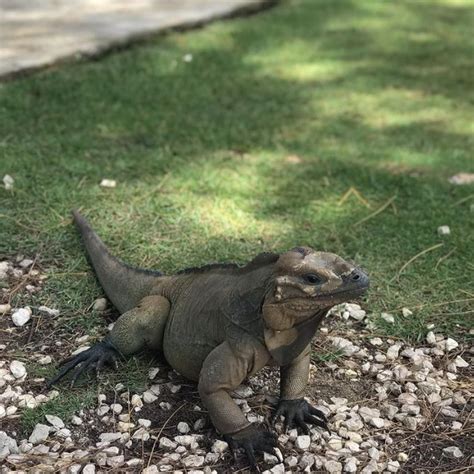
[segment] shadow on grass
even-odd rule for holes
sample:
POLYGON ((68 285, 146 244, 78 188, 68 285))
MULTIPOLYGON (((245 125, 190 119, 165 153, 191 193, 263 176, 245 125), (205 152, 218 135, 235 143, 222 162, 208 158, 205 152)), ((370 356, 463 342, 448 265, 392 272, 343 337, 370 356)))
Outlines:
MULTIPOLYGON (((447 218, 446 197, 453 201, 467 194, 463 191, 451 191, 443 181, 447 174, 466 169, 470 162, 470 141, 465 122, 470 77, 469 68, 472 45, 470 30, 474 8, 438 3, 305 1, 291 1, 253 18, 209 26, 204 30, 158 38, 95 62, 75 64, 4 85, 0 91, 6 118, 2 146, 6 167, 19 184, 15 199, 0 198, 14 219, 41 227, 42 250, 49 259, 75 266, 84 260, 67 216, 70 208, 80 205, 116 223, 107 232, 112 247, 120 242, 126 256, 140 255, 148 264, 152 254, 160 253, 167 270, 240 255, 247 257, 261 246, 282 248, 305 243, 362 258, 386 286, 383 293, 387 300, 393 288, 387 282, 407 259, 434 242, 433 230, 447 218), (215 224, 211 233, 205 228, 208 215, 193 208, 220 198, 223 208, 236 201, 245 222, 241 237, 231 237, 215 224), (372 208, 352 205, 338 207, 337 202, 351 185, 364 192, 372 208), (376 209, 394 195, 398 196, 394 207, 362 228, 352 228, 353 223, 376 209), (120 183, 114 195, 96 187, 102 177, 113 177, 120 183), (289 153, 301 156, 301 163, 293 165, 284 160, 289 153), (194 54, 191 64, 181 61, 186 52, 194 54), (161 185, 165 176, 171 176, 171 184, 161 185), (266 235, 258 224, 271 228, 266 235), (188 237, 201 231, 199 239, 188 237)), ((24 248, 38 248, 37 237, 12 223, 4 226, 1 252, 12 254, 20 241, 24 248)), ((459 235, 446 248, 457 247, 458 255, 469 257, 467 245, 459 235)), ((451 279, 462 270, 462 257, 442 275, 451 279)), ((432 270, 438 256, 426 261, 432 270)), ((456 217, 460 223, 464 209, 456 217)))

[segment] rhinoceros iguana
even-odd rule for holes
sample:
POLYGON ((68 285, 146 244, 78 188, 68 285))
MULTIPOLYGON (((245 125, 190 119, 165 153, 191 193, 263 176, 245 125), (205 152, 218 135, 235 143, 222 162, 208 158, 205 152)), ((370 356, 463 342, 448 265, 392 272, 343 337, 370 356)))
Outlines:
POLYGON ((121 314, 105 340, 65 361, 61 370, 48 384, 53 385, 73 368, 72 385, 81 373, 94 367, 98 371, 106 364, 116 364, 117 356, 128 356, 146 349, 161 352, 172 367, 187 378, 198 382, 198 391, 215 427, 234 448, 243 447, 251 464, 256 465, 255 451, 273 452, 277 439, 273 432, 261 429, 250 423, 228 393, 239 386, 243 380, 268 365, 280 366, 280 400, 274 415, 284 417, 286 426, 293 424, 307 432, 307 423, 326 428, 326 420, 323 413, 310 405, 303 397, 309 374, 310 360, 310 342, 327 311, 335 305, 359 297, 369 287, 369 279, 361 269, 332 253, 320 252, 307 247, 298 247, 281 254, 263 252, 243 267, 233 264, 215 264, 190 269, 168 276, 156 271, 133 268, 115 258, 81 215, 74 210, 74 219, 82 235, 86 249, 99 280, 108 297, 121 314))

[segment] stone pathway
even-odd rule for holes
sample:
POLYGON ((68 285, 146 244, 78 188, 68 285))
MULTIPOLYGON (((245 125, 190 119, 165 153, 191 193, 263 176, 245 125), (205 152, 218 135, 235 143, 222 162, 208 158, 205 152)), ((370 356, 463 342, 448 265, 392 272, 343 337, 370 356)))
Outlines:
POLYGON ((122 44, 134 39, 148 34, 178 26, 190 26, 228 15, 243 9, 261 6, 266 0, 73 0, 0 0, 0 76, 6 76, 20 71, 49 65, 59 60, 76 55, 94 55, 116 44, 122 44))

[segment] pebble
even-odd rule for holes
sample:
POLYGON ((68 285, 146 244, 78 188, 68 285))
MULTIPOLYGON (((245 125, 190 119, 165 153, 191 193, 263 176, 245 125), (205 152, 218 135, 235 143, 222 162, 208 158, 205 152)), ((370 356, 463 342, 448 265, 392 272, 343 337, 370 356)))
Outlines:
POLYGON ((393 344, 395 345, 390 346, 388 350, 387 351, 386 355, 389 360, 394 360, 398 358, 400 349, 402 347, 398 344, 393 344))
POLYGON ((1 461, 11 454, 15 454, 19 453, 18 445, 15 439, 10 437, 5 431, 0 431, 0 461, 1 461))
POLYGON ((43 305, 38 307, 38 311, 43 313, 49 316, 59 316, 60 312, 60 311, 56 309, 52 309, 46 306, 43 305))
POLYGON ((169 450, 175 450, 178 445, 177 443, 173 441, 166 437, 161 437, 159 441, 159 445, 160 447, 161 448, 169 450))
POLYGON ((199 467, 203 465, 205 460, 204 456, 196 455, 191 455, 182 459, 182 464, 186 467, 199 467))
POLYGON ((301 435, 296 438, 296 440, 295 444, 297 448, 303 451, 307 450, 309 447, 311 443, 311 439, 309 435, 301 435))
POLYGON ((152 403, 158 399, 158 397, 149 390, 148 390, 143 393, 143 401, 148 404, 151 403, 152 403))
POLYGON ((409 457, 408 454, 404 453, 405 452, 400 452, 399 454, 398 452, 397 458, 399 462, 405 462, 407 461, 409 457))
POLYGON ((90 463, 85 465, 82 471, 82 474, 95 474, 96 470, 95 469, 95 465, 90 463))
POLYGON ((333 460, 329 460, 324 463, 324 467, 328 473, 341 473, 342 471, 342 464, 339 462, 333 460))
POLYGON ((5 314, 11 311, 11 305, 9 304, 0 304, 0 314, 5 314))
POLYGON ((213 444, 211 448, 211 452, 221 454, 228 450, 228 443, 224 441, 220 440, 216 440, 213 444))
POLYGON ((177 426, 177 429, 180 433, 185 434, 189 432, 190 431, 190 427, 189 427, 188 423, 184 422, 179 422, 177 426))
POLYGON ((383 342, 381 338, 376 337, 369 340, 370 343, 374 346, 379 346, 383 344, 383 342))
POLYGON ((56 429, 58 430, 65 427, 65 425, 62 419, 57 416, 48 414, 44 416, 50 424, 56 429))
POLYGON ((14 178, 7 174, 5 176, 4 174, 3 180, 4 186, 6 190, 12 190, 14 185, 14 178))
POLYGON ((354 473, 357 472, 357 462, 356 458, 352 457, 345 459, 344 472, 354 473))
POLYGON ((19 379, 26 376, 27 373, 25 365, 21 362, 16 360, 13 360, 10 364, 9 369, 10 367, 10 371, 15 379, 19 379))
POLYGON ((118 185, 117 184, 116 180, 103 178, 105 179, 103 179, 101 180, 99 185, 102 187, 107 188, 114 188, 118 185))
POLYGON ((148 378, 151 380, 153 380, 159 372, 160 369, 155 367, 154 368, 150 368, 148 372, 148 378))
POLYGON ((462 358, 461 356, 457 356, 454 362, 455 366, 459 368, 465 368, 469 367, 469 363, 462 358))
POLYGON ((111 433, 103 433, 99 435, 99 439, 103 442, 112 442, 117 440, 121 438, 122 434, 121 433, 113 432, 111 433))
POLYGON ((359 347, 352 344, 352 342, 344 338, 340 337, 332 337, 331 340, 333 345, 336 349, 340 351, 346 356, 350 356, 359 351, 360 349, 359 347))
POLYGON ((451 446, 443 449, 443 453, 447 456, 456 459, 458 459, 464 456, 461 450, 456 446, 451 446))
POLYGON ((399 468, 400 470, 400 465, 398 461, 389 460, 387 463, 386 469, 390 472, 398 472, 399 468))
POLYGON ((47 355, 46 355, 44 356, 43 356, 38 359, 38 363, 41 365, 47 365, 51 363, 52 361, 52 360, 51 356, 47 355))
POLYGON ((448 353, 449 352, 459 346, 458 342, 451 338, 447 338, 445 341, 445 349, 448 353))
POLYGON ((443 226, 439 226, 437 230, 438 235, 442 236, 449 235, 450 235, 451 231, 450 232, 450 227, 446 225, 441 225, 443 226))
POLYGON ((382 319, 386 322, 392 324, 395 322, 395 319, 393 315, 388 313, 382 312, 381 315, 381 319, 382 319))
POLYGON ((50 430, 50 427, 46 425, 38 423, 35 427, 28 440, 31 444, 36 444, 40 443, 44 441, 48 438, 50 430))
POLYGON ((437 341, 434 332, 430 331, 429 331, 426 336, 426 339, 427 343, 434 345, 437 341))
POLYGON ((98 311, 98 312, 106 310, 108 305, 108 302, 106 298, 97 298, 93 303, 92 308, 94 311, 98 311))
POLYGON ((31 308, 27 307, 23 307, 25 308, 20 308, 16 310, 12 313, 11 318, 15 326, 21 327, 25 325, 31 318, 32 314, 31 308))

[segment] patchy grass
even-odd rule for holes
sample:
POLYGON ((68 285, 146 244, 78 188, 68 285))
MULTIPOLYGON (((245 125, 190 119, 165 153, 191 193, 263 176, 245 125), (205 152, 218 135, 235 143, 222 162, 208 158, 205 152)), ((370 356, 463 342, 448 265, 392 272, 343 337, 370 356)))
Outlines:
POLYGON ((91 274, 69 215, 70 208, 81 207, 116 254, 134 264, 171 271, 212 261, 244 261, 262 250, 284 250, 303 243, 353 258, 368 269, 374 284, 366 303, 381 331, 410 340, 420 340, 431 323, 436 329, 463 338, 472 324, 474 271, 474 221, 470 207, 474 202, 472 186, 454 187, 446 179, 459 171, 474 171, 472 156, 472 5, 469 1, 397 2, 293 0, 254 17, 213 24, 201 30, 162 36, 94 61, 70 64, 0 85, 2 122, 0 144, 2 170, 16 178, 12 193, 0 188, 0 253, 38 255, 42 264, 54 269, 41 295, 68 314, 60 323, 73 332, 89 333, 103 322, 84 311, 101 292, 91 274), (396 325, 387 325, 376 317, 382 310, 396 314, 396 325), (419 257, 400 274, 400 269, 416 254, 439 243, 444 245, 419 257), (105 177, 118 180, 117 189, 103 189, 97 185, 105 177), (441 225, 450 225, 451 235, 441 239, 435 230, 441 225), (340 200, 351 187, 362 193, 363 201, 352 194, 344 201, 340 200), (392 203, 376 216, 357 224, 393 198, 392 203), (399 317, 402 306, 414 310, 410 318, 399 317), (194 54, 191 64, 181 61, 186 52, 194 54))
POLYGON ((37 423, 46 423, 45 415, 55 415, 64 420, 68 420, 79 410, 91 407, 97 399, 97 393, 93 390, 78 390, 71 391, 63 390, 56 398, 34 408, 28 408, 23 411, 21 417, 21 426, 20 424, 21 435, 28 437, 31 433, 37 423))

